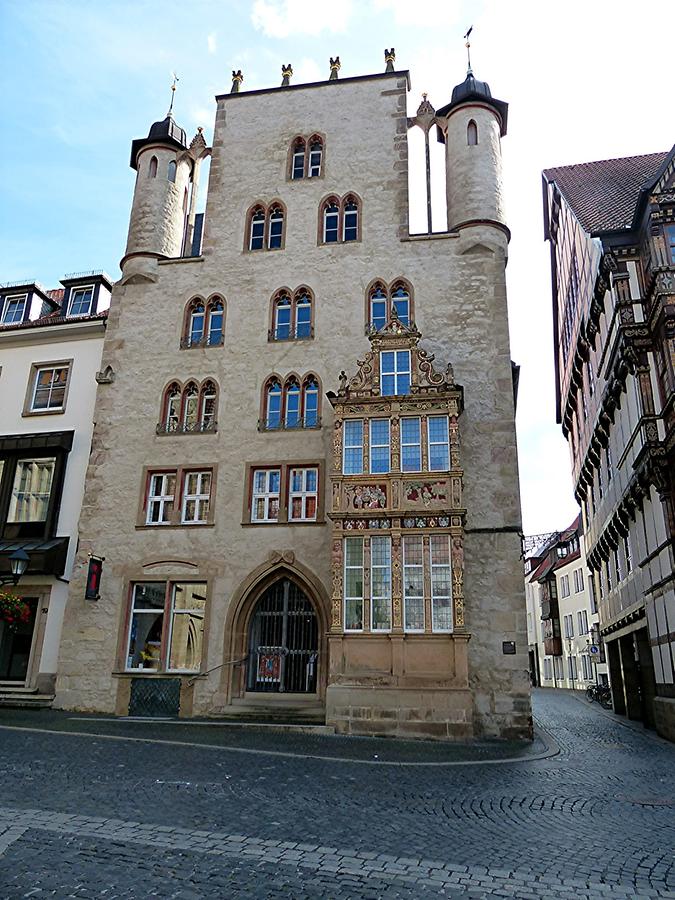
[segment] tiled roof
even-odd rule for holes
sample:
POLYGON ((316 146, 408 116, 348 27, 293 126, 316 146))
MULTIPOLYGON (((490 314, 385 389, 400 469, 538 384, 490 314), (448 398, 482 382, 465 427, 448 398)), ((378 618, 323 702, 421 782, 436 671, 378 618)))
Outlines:
POLYGON ((631 226, 640 191, 646 184, 652 182, 669 153, 663 152, 644 155, 563 166, 544 170, 544 176, 550 181, 555 181, 559 189, 583 227, 588 233, 598 233, 627 228, 631 226))

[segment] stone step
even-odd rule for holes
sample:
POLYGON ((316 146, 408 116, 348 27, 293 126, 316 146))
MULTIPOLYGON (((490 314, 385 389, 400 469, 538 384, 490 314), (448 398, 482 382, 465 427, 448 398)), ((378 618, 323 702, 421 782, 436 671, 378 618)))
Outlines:
POLYGON ((54 695, 48 694, 8 692, 7 692, 0 690, 0 708, 32 708, 36 709, 45 708, 50 708, 54 699, 54 695))

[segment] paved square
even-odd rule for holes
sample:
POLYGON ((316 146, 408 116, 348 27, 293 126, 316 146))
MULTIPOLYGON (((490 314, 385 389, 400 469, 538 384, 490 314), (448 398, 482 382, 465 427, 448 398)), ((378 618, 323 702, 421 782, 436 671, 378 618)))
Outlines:
POLYGON ((675 898, 675 747, 565 692, 537 691, 534 698, 536 720, 555 740, 547 739, 515 762, 504 761, 505 749, 480 748, 471 753, 436 745, 294 735, 228 727, 112 722, 61 715, 4 711, 0 715, 2 795, 0 802, 0 898, 335 898, 511 897, 516 898, 675 898))

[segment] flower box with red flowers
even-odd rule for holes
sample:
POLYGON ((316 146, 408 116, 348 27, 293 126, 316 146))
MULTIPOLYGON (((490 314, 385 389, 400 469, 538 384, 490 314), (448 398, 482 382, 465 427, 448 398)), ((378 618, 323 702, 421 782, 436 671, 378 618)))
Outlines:
POLYGON ((7 623, 10 630, 17 631, 20 625, 28 623, 31 617, 31 610, 29 605, 21 598, 9 592, 0 590, 0 621, 7 623))

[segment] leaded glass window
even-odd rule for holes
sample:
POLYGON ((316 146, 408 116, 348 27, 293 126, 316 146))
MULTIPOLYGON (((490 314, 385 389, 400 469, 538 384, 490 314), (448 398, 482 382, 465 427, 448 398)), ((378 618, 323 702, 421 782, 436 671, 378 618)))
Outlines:
POLYGON ((345 603, 344 618, 346 631, 363 631, 364 586, 363 569, 364 560, 363 547, 363 538, 356 537, 354 538, 346 538, 344 542, 344 593, 345 603))

